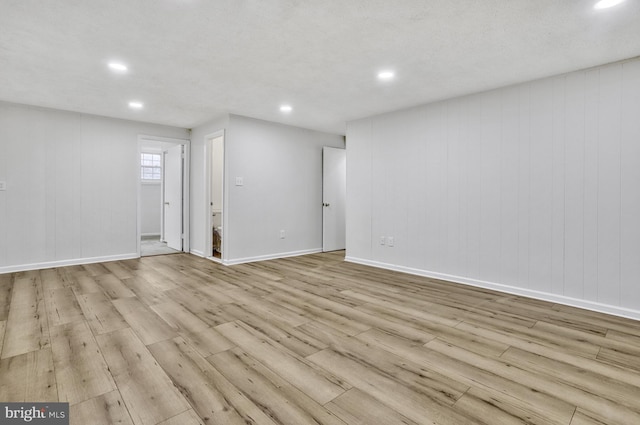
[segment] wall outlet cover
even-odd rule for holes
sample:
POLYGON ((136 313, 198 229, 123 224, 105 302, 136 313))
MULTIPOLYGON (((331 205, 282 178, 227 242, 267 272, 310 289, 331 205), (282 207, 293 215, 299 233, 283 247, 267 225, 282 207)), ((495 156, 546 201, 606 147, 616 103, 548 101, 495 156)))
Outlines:
POLYGON ((6 189, 6 182, 4 181, 0 181, 0 191, 5 191, 6 189))

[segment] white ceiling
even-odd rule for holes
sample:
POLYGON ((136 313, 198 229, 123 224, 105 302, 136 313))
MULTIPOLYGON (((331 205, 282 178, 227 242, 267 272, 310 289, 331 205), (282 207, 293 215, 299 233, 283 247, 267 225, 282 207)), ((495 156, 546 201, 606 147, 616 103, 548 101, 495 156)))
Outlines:
POLYGON ((227 112, 314 129, 344 134, 346 121, 416 105, 611 62, 640 55, 640 0, 630 0, 612 9, 594 11, 593 0, 101 0, 0 0, 0 100, 190 128, 227 112), (109 60, 120 60, 130 67, 128 74, 116 75, 106 67, 109 60), (380 69, 395 69, 396 80, 382 84, 375 79, 380 69), (131 111, 126 104, 133 99, 145 102, 144 110, 131 111), (295 110, 286 116, 278 110, 281 104, 290 103, 295 110))

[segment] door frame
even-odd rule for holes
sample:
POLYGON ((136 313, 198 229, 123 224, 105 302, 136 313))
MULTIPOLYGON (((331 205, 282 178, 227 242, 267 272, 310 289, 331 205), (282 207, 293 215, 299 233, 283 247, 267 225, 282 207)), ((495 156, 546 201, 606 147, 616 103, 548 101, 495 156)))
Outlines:
POLYGON ((204 158, 205 180, 204 184, 205 214, 205 242, 203 255, 206 258, 216 262, 225 263, 227 256, 227 244, 229 232, 228 225, 227 209, 228 203, 228 192, 226 188, 227 177, 226 168, 227 149, 226 148, 225 130, 223 129, 204 136, 204 158), (211 207, 212 161, 212 148, 213 150, 212 140, 222 136, 223 150, 223 185, 222 222, 223 234, 221 247, 222 251, 220 259, 213 257, 210 253, 213 244, 211 207))
MULTIPOLYGON (((167 143, 184 146, 184 154, 182 176, 183 198, 183 212, 182 216, 183 240, 183 252, 190 252, 190 218, 189 214, 190 198, 190 182, 189 178, 190 174, 190 156, 191 148, 189 139, 172 138, 148 135, 139 135, 138 139, 136 167, 137 195, 136 201, 137 205, 137 257, 141 256, 141 181, 140 160, 143 144, 151 142, 167 143)), ((164 171, 164 163, 163 165, 163 173, 164 171)))

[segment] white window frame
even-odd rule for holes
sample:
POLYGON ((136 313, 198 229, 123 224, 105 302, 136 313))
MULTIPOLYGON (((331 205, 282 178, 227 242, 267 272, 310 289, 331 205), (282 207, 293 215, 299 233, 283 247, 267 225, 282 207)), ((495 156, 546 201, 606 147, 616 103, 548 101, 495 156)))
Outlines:
POLYGON ((141 152, 140 157, 140 178, 143 183, 161 183, 163 174, 162 159, 162 154, 155 152, 141 152), (157 178, 144 178, 144 169, 152 169, 154 177, 157 173, 157 178), (145 164, 145 155, 151 156, 150 161, 152 162, 149 164, 145 164))

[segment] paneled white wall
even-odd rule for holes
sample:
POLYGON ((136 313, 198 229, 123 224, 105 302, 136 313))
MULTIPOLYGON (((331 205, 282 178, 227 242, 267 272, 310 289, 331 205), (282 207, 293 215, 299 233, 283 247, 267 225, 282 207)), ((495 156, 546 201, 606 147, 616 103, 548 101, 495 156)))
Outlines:
POLYGON ((239 262, 321 250, 322 242, 322 146, 344 147, 344 137, 235 115, 231 115, 225 141, 227 204, 226 257, 228 262, 239 262), (243 177, 243 186, 235 186, 236 177, 243 177), (285 239, 280 239, 280 230, 285 230, 285 239))
POLYGON ((78 263, 91 260, 135 256, 137 249, 137 200, 139 164, 137 139, 139 134, 186 138, 187 131, 182 129, 0 102, 0 181, 7 181, 7 191, 0 191, 0 272, 64 264, 78 263))
POLYGON ((418 273, 640 318, 640 105, 640 61, 633 60, 356 121, 347 125, 347 255, 349 260, 418 273), (395 238, 395 247, 379 244, 382 236, 395 238))
POLYGON ((223 259, 229 264, 322 250, 322 146, 343 147, 345 137, 230 114, 192 130, 192 252, 200 254, 205 251, 205 200, 204 137, 220 130, 225 129, 225 223, 224 227, 225 249, 223 259), (243 186, 235 186, 236 177, 243 178, 243 186), (285 239, 280 238, 280 230, 285 230, 285 239))

